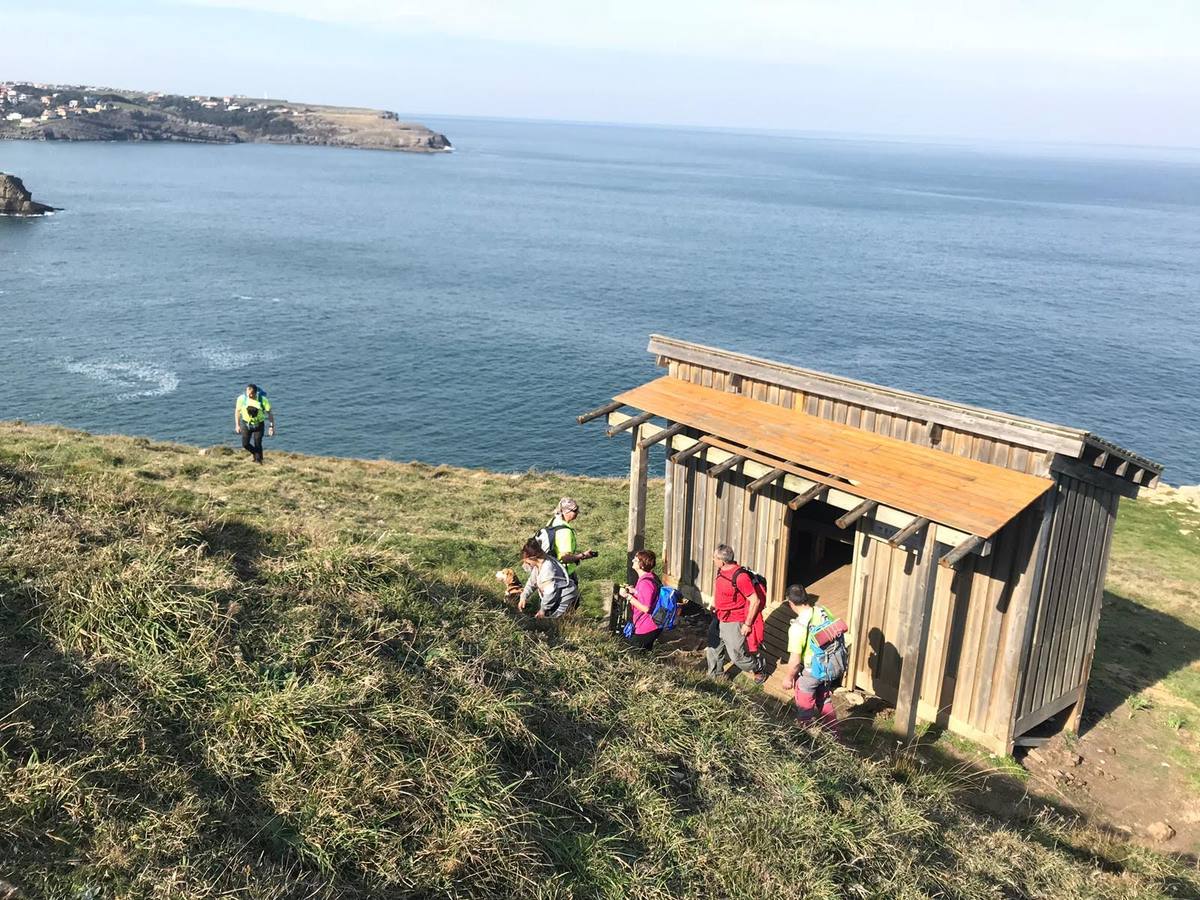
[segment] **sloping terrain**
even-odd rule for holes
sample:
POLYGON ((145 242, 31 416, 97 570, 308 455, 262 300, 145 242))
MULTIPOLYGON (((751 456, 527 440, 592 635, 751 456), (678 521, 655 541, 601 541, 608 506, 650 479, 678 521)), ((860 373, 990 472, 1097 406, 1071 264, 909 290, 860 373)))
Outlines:
POLYGON ((981 816, 958 801, 955 778, 926 772, 913 755, 868 761, 773 714, 740 681, 725 687, 626 653, 585 615, 550 634, 506 609, 493 576, 564 492, 581 500, 583 542, 603 552, 585 580, 621 572, 625 491, 621 482, 531 473, 518 475, 269 453, 261 469, 232 453, 20 425, 0 425, 0 878, 30 897, 846 897, 1143 897, 1200 895, 1200 878, 1184 864, 1048 814, 1018 826, 981 816))

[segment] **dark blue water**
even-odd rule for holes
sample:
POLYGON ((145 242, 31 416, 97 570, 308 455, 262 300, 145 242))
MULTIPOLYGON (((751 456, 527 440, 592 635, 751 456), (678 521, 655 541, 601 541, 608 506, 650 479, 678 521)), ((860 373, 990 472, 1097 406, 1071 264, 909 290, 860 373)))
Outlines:
POLYGON ((639 128, 451 120, 432 122, 459 147, 453 155, 431 157, 319 148, 0 144, 0 170, 21 174, 40 200, 67 208, 52 219, 0 221, 0 416, 209 444, 232 439, 233 399, 247 379, 266 386, 279 414, 278 447, 318 453, 425 460, 503 469, 547 468, 614 474, 627 466, 627 445, 574 425, 573 416, 656 374, 644 345, 652 330, 859 378, 1090 429, 1167 464, 1169 481, 1200 480, 1200 272, 1200 154, 960 147, 639 128))

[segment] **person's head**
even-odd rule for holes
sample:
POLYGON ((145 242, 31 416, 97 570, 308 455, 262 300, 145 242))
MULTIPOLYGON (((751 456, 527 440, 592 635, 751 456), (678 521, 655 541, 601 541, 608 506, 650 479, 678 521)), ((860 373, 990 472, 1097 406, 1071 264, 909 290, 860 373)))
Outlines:
POLYGON ((799 584, 788 585, 785 594, 785 598, 791 607, 793 611, 799 613, 803 608, 812 606, 813 602, 811 597, 803 586, 799 584))
POLYGON ((733 548, 726 544, 719 544, 714 551, 714 559, 719 567, 725 565, 735 562, 736 557, 733 548))
POLYGON ((259 390, 256 384, 251 383, 246 385, 245 393, 248 398, 254 399, 258 396, 259 390))
POLYGON ((656 565, 656 556, 653 551, 643 549, 636 552, 633 557, 633 566, 636 571, 640 573, 648 573, 653 571, 656 565))
POLYGON ((578 502, 572 498, 568 497, 563 497, 559 502, 557 509, 557 513, 564 521, 568 523, 574 520, 578 516, 580 509, 578 502))
POLYGON ((539 566, 546 557, 546 553, 536 539, 530 539, 524 545, 521 552, 521 559, 523 567, 531 569, 539 566))

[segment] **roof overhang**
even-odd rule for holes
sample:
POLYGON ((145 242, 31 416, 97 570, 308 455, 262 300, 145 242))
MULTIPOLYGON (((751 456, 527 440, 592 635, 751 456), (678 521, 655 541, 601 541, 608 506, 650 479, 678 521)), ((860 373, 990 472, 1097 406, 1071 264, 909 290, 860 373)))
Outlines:
POLYGON ((612 434, 647 424, 657 416, 668 421, 642 440, 647 444, 662 440, 682 456, 704 456, 712 476, 736 469, 752 480, 751 490, 777 482, 801 499, 819 494, 827 503, 901 531, 924 519, 937 525, 939 543, 986 552, 986 541, 1053 486, 1050 481, 875 434, 765 402, 664 376, 616 396, 612 403, 579 418, 584 421, 606 415, 612 434))
POLYGON ((943 400, 655 334, 651 335, 648 348, 662 366, 672 360, 716 369, 738 376, 790 388, 834 400, 922 421, 932 426, 937 425, 1083 461, 1112 476, 1140 486, 1154 485, 1164 466, 1087 431, 992 410, 943 400))

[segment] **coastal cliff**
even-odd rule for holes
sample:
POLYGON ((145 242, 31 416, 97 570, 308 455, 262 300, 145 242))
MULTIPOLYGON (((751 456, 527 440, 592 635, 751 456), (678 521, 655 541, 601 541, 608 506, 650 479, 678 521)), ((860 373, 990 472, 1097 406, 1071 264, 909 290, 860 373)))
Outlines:
POLYGON ((452 151, 449 138, 420 124, 401 121, 394 111, 318 105, 281 100, 234 97, 185 96, 87 87, 0 83, 0 140, 216 143, 287 143, 428 153, 452 151))
POLYGON ((16 176, 0 173, 0 215, 19 216, 39 216, 55 211, 55 208, 32 200, 31 194, 25 187, 21 179, 16 176))

